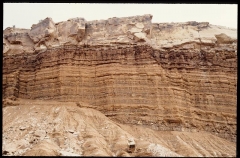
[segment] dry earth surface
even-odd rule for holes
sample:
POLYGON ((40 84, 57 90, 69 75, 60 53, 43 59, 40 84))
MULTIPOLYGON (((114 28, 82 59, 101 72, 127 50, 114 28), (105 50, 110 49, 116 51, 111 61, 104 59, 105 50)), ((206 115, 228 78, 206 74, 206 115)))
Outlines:
POLYGON ((175 157, 190 156, 212 156, 217 157, 234 156, 236 153, 236 144, 203 131, 190 132, 174 131, 158 131, 138 125, 126 125, 119 123, 113 121, 100 112, 83 104, 77 107, 76 103, 70 102, 65 103, 54 101, 31 100, 20 99, 16 101, 19 105, 5 107, 3 110, 3 148, 4 154, 9 155, 40 156, 58 156, 62 155, 69 156, 153 156, 171 156, 175 157), (134 138, 136 145, 134 153, 129 153, 127 143, 129 138, 134 138))

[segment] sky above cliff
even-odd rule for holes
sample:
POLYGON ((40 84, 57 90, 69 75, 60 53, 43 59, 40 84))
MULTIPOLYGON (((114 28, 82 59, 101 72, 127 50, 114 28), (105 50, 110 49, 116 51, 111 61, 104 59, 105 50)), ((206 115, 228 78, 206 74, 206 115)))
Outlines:
POLYGON ((3 29, 10 27, 14 25, 18 28, 22 28, 31 29, 32 24, 36 24, 47 17, 51 17, 55 23, 56 22, 65 21, 71 18, 79 17, 83 17, 86 21, 106 19, 114 17, 124 17, 140 15, 149 14, 153 14, 152 22, 156 23, 169 22, 185 22, 190 21, 205 22, 209 22, 210 24, 224 26, 232 28, 237 28, 237 4, 111 4, 109 3, 103 4, 61 3, 56 4, 46 3, 4 3, 3 8, 3 29))

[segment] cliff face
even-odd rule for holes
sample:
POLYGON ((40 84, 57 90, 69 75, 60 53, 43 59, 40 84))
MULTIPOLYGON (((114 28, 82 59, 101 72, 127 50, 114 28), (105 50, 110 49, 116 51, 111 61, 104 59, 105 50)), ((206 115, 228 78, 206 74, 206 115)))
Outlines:
POLYGON ((166 23, 151 23, 151 15, 123 18, 111 18, 107 20, 93 21, 87 21, 81 17, 62 22, 56 23, 50 18, 41 21, 30 29, 7 28, 3 33, 3 99, 33 99, 52 100, 66 102, 83 102, 100 111, 113 120, 126 124, 139 125, 161 131, 206 131, 231 141, 236 141, 237 62, 237 30, 212 25, 206 22, 166 23))

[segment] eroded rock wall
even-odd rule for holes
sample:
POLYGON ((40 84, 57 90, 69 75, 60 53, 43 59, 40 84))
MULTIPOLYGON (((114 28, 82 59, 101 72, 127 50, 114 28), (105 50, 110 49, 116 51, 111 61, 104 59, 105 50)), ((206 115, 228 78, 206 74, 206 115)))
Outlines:
POLYGON ((195 131, 200 130, 207 131, 232 141, 236 141, 236 104, 237 98, 236 94, 237 74, 236 30, 232 30, 206 23, 189 22, 185 23, 157 24, 151 24, 151 15, 124 18, 112 18, 105 20, 88 22, 81 18, 71 19, 66 22, 55 23, 49 18, 42 21, 30 30, 25 30, 9 28, 4 31, 3 70, 3 98, 43 99, 48 100, 85 102, 99 110, 109 117, 122 123, 137 124, 159 130, 195 131), (19 37, 20 31, 25 33, 19 37), (39 27, 39 31, 35 31, 37 27, 39 27))

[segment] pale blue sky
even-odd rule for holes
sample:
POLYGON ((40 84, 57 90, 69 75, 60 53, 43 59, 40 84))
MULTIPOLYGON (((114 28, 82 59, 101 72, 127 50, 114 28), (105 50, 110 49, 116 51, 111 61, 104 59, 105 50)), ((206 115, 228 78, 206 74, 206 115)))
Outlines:
POLYGON ((56 4, 54 3, 4 3, 3 10, 4 17, 3 22, 3 28, 10 27, 14 25, 18 28, 23 28, 30 29, 32 25, 37 23, 47 17, 51 17, 55 23, 56 22, 65 21, 71 18, 82 17, 86 19, 87 21, 94 20, 106 19, 114 17, 124 17, 131 16, 148 14, 152 14, 153 16, 152 22, 162 23, 163 22, 184 22, 189 21, 206 22, 210 22, 210 24, 224 26, 232 28, 237 28, 237 4, 136 4, 111 4, 109 3, 103 4, 61 3, 56 4))

